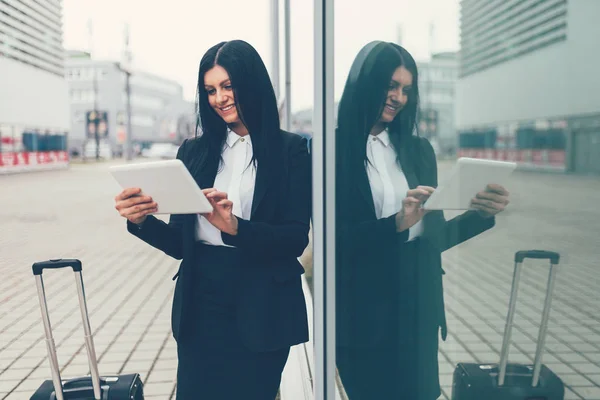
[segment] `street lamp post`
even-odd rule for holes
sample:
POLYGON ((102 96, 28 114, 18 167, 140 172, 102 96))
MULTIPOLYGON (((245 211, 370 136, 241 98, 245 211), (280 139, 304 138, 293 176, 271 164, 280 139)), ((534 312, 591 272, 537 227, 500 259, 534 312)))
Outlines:
POLYGON ((279 54, 279 0, 271 0, 271 30, 272 70, 271 72, 272 76, 272 81, 276 97, 278 104, 281 100, 280 95, 279 54))
MULTIPOLYGON (((99 144, 100 140, 98 129, 99 130, 98 96, 98 90, 97 67, 93 59, 94 48, 93 43, 93 25, 91 17, 88 21, 88 31, 89 51, 92 69, 93 78, 93 94, 94 98, 93 105, 93 111, 91 115, 94 116, 93 127, 94 125, 94 135, 96 152, 95 157, 98 161, 100 157, 100 148, 99 144)), ((85 150, 84 152, 84 159, 85 157, 85 150)), ((86 141, 87 144, 87 138, 86 141)))
POLYGON ((126 147, 126 160, 130 161, 133 157, 132 140, 132 134, 131 111, 131 92, 130 79, 131 73, 129 69, 125 70, 126 76, 126 83, 127 115, 127 124, 126 147))
POLYGON ((124 31, 125 41, 124 60, 122 69, 125 73, 126 77, 126 82, 125 86, 126 92, 126 101, 127 123, 127 127, 125 151, 126 160, 130 161, 133 157, 132 138, 131 105, 131 87, 130 83, 131 73, 131 53, 129 45, 129 25, 125 24, 125 33, 124 31))
POLYGON ((290 17, 290 0, 284 0, 284 13, 285 43, 285 77, 284 114, 285 128, 287 131, 291 131, 291 47, 290 40, 291 42, 290 32, 291 28, 290 17))
POLYGON ((98 82, 97 78, 96 67, 93 62, 92 66, 93 74, 93 80, 94 102, 94 111, 93 115, 95 116, 94 121, 94 135, 96 147, 96 160, 100 160, 100 147, 99 124, 98 101, 98 82))

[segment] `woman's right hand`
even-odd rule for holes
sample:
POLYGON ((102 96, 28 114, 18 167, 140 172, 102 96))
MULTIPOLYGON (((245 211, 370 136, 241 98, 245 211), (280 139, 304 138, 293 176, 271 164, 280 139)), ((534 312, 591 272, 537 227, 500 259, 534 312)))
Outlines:
POLYGON ((115 197, 116 206, 115 207, 121 216, 125 217, 131 222, 138 225, 143 223, 149 214, 157 211, 157 205, 150 196, 141 195, 141 188, 127 188, 115 197))
POLYGON ((435 189, 433 187, 425 186, 418 186, 417 188, 409 190, 405 199, 403 199, 402 206, 402 210, 396 214, 396 222, 397 232, 401 232, 410 228, 420 221, 427 212, 422 206, 431 195, 435 189))

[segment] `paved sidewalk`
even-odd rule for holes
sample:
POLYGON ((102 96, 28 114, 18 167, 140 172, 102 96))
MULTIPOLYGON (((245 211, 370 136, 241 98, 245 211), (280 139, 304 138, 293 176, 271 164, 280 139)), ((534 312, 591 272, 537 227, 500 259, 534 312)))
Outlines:
MULTIPOLYGON (((120 190, 107 171, 109 163, 74 166, 69 170, 6 176, 0 177, 0 218, 2 225, 0 238, 0 399, 19 400, 28 399, 43 380, 50 377, 38 300, 30 265, 35 261, 63 257, 82 259, 84 282, 101 375, 135 372, 142 374, 148 399, 173 399, 176 371, 176 347, 171 335, 170 322, 171 302, 174 285, 171 279, 178 262, 152 249, 126 232, 124 221, 113 208, 113 198, 120 190)), ((63 378, 86 374, 88 369, 73 272, 61 270, 44 273, 45 284, 63 378)))
MULTIPOLYGON (((558 271, 543 362, 561 377, 567 387, 565 399, 600 399, 600 256, 599 238, 600 234, 600 178, 527 172, 516 172, 510 186, 512 202, 508 210, 500 217, 494 229, 446 253, 444 259, 446 273, 444 279, 449 329, 449 337, 440 347, 440 365, 444 394, 450 398, 453 366, 459 361, 498 362, 512 281, 514 253, 519 250, 540 249, 557 251, 562 255, 558 271)), ((548 263, 537 260, 527 260, 522 272, 509 361, 532 363, 534 355, 547 281, 548 263)), ((442 175, 446 167, 442 164, 442 175)))
MULTIPOLYGON (((80 258, 84 264, 84 279, 101 374, 139 372, 145 381, 145 391, 148 399, 171 399, 175 388, 176 350, 170 327, 170 317, 174 274, 179 263, 126 233, 124 221, 114 209, 113 198, 120 190, 106 169, 112 163, 73 165, 70 170, 0 176, 0 250, 0 399, 26 400, 49 374, 43 330, 31 264, 35 261, 61 257, 80 258)), ((567 386, 566 399, 600 399, 600 274, 598 238, 600 234, 600 182, 598 178, 518 172, 511 187, 512 201, 510 209, 499 218, 495 229, 445 254, 445 291, 450 335, 439 351, 444 395, 450 397, 453 365, 460 361, 497 362, 512 275, 514 251, 537 248, 559 251, 562 257, 557 280, 544 362, 562 378, 567 386)), ((46 272, 45 282, 63 378, 88 373, 74 279, 69 271, 46 272)), ((523 271, 510 360, 530 363, 533 355, 548 268, 543 262, 528 262, 523 271)), ((449 163, 441 163, 442 177, 449 163)))

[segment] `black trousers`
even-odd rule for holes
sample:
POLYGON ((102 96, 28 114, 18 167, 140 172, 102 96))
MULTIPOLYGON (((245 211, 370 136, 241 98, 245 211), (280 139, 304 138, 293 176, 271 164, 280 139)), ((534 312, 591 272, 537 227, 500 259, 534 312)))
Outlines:
MULTIPOLYGON (((349 400, 397 400, 434 400, 438 397, 431 394, 431 389, 420 388, 420 368, 437 363, 437 354, 419 354, 419 341, 423 339, 423 332, 418 332, 417 297, 417 272, 418 264, 415 258, 414 243, 406 244, 404 256, 395 268, 390 269, 389 274, 385 276, 386 285, 361 289, 373 296, 383 296, 392 311, 384 326, 377 328, 387 333, 379 343, 368 346, 358 343, 353 346, 338 346, 336 350, 336 362, 341 380, 349 400)), ((338 326, 337 329, 345 329, 351 332, 357 326, 338 326)), ((431 335, 433 340, 437 340, 437 330, 431 335)), ((361 324, 361 320, 355 320, 355 324, 361 324)))
POLYGON ((289 353, 289 347, 271 352, 254 352, 247 349, 241 340, 236 322, 236 298, 239 286, 244 284, 240 279, 239 269, 244 267, 238 249, 226 247, 199 244, 198 258, 192 275, 194 292, 190 297, 192 304, 185 316, 194 320, 186 321, 185 327, 190 330, 178 343, 177 400, 229 400, 233 399, 256 400, 274 400, 281 380, 281 375, 289 353))

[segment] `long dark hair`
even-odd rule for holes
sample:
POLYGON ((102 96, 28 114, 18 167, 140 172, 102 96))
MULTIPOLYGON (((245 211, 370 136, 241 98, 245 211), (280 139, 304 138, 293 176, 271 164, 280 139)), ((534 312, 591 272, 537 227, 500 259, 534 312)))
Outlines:
POLYGON ((196 133, 201 129, 202 135, 195 140, 196 146, 194 159, 190 164, 192 172, 205 171, 212 173, 217 170, 221 157, 221 151, 227 137, 227 124, 208 103, 208 94, 204 86, 204 75, 216 65, 223 67, 228 73, 234 93, 238 115, 251 136, 253 149, 253 163, 260 163, 265 161, 280 135, 280 120, 275 93, 266 68, 258 52, 247 42, 240 40, 234 40, 219 43, 209 49, 201 59, 199 67, 196 102, 197 126, 196 133))
POLYGON ((357 55, 350 70, 338 108, 337 139, 340 160, 346 167, 363 168, 367 161, 366 144, 370 132, 374 125, 378 122, 383 110, 391 79, 396 69, 401 66, 407 69, 413 76, 412 87, 408 96, 408 102, 395 118, 388 126, 389 136, 397 155, 398 163, 403 164, 406 162, 400 156, 402 147, 406 145, 413 134, 418 134, 417 127, 417 113, 419 105, 418 74, 416 62, 407 50, 397 44, 379 41, 374 41, 364 46, 357 55))

